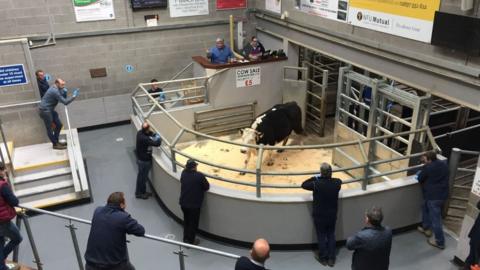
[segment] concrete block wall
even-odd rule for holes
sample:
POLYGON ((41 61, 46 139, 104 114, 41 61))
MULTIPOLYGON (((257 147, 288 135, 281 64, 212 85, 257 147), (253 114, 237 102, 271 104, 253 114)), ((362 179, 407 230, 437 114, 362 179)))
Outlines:
MULTIPOLYGON (((120 121, 129 119, 131 111, 130 94, 139 82, 148 82, 153 78, 160 80, 168 80, 182 68, 192 61, 191 56, 204 54, 205 47, 214 46, 214 41, 217 36, 228 38, 229 25, 223 23, 207 26, 197 26, 197 22, 207 22, 220 19, 227 20, 230 14, 239 17, 245 14, 245 9, 222 11, 215 11, 215 1, 209 1, 209 15, 175 18, 170 18, 168 9, 152 9, 133 12, 128 0, 114 0, 115 20, 76 23, 72 0, 0 0, 0 37, 5 39, 25 36, 34 39, 49 35, 49 20, 52 20, 54 33, 64 35, 57 36, 56 45, 29 50, 33 59, 33 69, 42 69, 52 76, 51 85, 57 76, 67 81, 67 88, 80 88, 81 93, 78 99, 69 106, 70 116, 73 127, 83 127, 120 121), (188 24, 193 27, 172 30, 145 28, 144 15, 159 15, 158 26, 188 24), (108 77, 98 78, 91 78, 88 70, 93 68, 106 68, 108 77), (134 66, 134 72, 126 72, 125 68, 126 64, 134 66), (128 33, 106 33, 111 30, 122 30, 128 33)), ((30 107, 0 110, 0 115, 4 123, 8 139, 14 137, 16 145, 26 145, 46 140, 43 124, 37 115, 36 108, 30 107)), ((21 86, 0 88, 0 105, 32 101, 36 100, 37 89, 31 84, 21 86)), ((0 46, 0 65, 26 63, 25 57, 22 47, 16 45, 0 46)), ((57 110, 66 124, 62 109, 58 106, 57 110)), ((253 7, 254 0, 248 0, 249 7, 253 7)))
MULTIPOLYGON (((282 0, 282 12, 288 11, 288 18, 309 26, 320 31, 324 31, 333 32, 348 38, 349 36, 353 38, 363 40, 366 42, 375 42, 383 49, 388 46, 406 51, 410 54, 410 57, 415 58, 415 55, 419 56, 426 56, 430 58, 433 65, 438 58, 459 66, 459 70, 464 65, 475 68, 480 68, 479 62, 480 57, 467 56, 466 54, 452 50, 438 47, 425 43, 396 36, 364 28, 353 26, 345 23, 341 23, 304 13, 295 8, 295 1, 282 0)), ((441 10, 448 12, 480 17, 480 8, 477 0, 474 9, 468 12, 460 12, 460 1, 454 0, 442 0, 441 5, 441 10)), ((261 10, 265 10, 265 0, 259 0, 255 2, 255 8, 261 10)))

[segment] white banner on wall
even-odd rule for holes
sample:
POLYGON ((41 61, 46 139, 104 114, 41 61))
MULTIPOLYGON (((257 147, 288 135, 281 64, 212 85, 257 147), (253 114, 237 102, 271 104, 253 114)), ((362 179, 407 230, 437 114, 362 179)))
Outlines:
POLYGON ((314 15, 338 21, 346 22, 348 15, 347 16, 348 10, 348 0, 301 0, 299 7, 301 11, 314 15))
POLYGON ((208 0, 169 0, 170 17, 184 17, 188 16, 209 15, 209 9, 208 0))
POLYGON ((111 20, 115 19, 113 0, 73 0, 74 10, 77 22, 95 21, 104 20, 111 20))
POLYGON ((277 13, 281 14, 281 0, 266 0, 265 2, 265 6, 266 10, 277 13))
POLYGON ((474 179, 471 192, 478 196, 480 196, 480 160, 479 160, 474 178, 474 179))
POLYGON ((236 87, 238 88, 245 87, 249 87, 255 85, 260 85, 261 83, 261 68, 259 67, 247 67, 249 68, 244 68, 236 69, 236 87))

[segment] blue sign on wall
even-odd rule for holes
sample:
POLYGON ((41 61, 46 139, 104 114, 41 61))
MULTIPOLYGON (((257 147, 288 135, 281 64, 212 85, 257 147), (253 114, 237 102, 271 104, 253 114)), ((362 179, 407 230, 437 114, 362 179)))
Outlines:
POLYGON ((15 64, 17 65, 0 66, 0 87, 12 86, 17 85, 27 84, 28 83, 25 72, 23 64, 15 64))
POLYGON ((135 69, 132 65, 127 65, 129 64, 125 65, 125 71, 129 73, 133 72, 135 69))

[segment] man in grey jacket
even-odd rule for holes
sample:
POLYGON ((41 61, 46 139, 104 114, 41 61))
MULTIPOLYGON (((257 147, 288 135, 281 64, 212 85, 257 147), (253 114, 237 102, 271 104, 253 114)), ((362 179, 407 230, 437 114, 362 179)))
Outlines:
POLYGON ((366 212, 365 219, 366 227, 353 236, 347 239, 346 247, 350 250, 354 250, 352 261, 352 270, 388 270, 389 266, 389 259, 392 241, 392 232, 390 228, 382 225, 383 215, 381 208, 373 207, 366 212))
POLYGON ((69 104, 79 95, 79 90, 74 90, 72 97, 67 98, 67 90, 65 87, 65 81, 59 78, 55 80, 55 84, 49 88, 42 98, 39 107, 39 114, 43 121, 45 125, 48 137, 52 143, 54 149, 59 150, 66 149, 66 144, 62 143, 59 143, 59 135, 63 125, 59 118, 58 114, 55 110, 55 108, 58 104, 60 102, 65 105, 69 104))

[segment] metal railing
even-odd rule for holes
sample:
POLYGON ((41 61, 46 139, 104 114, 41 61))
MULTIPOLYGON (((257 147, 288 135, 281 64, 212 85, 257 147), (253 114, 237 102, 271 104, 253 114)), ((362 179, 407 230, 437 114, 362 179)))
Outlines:
POLYGON ((401 157, 372 162, 367 159, 368 156, 364 144, 369 143, 381 143, 382 140, 414 134, 426 134, 431 146, 436 147, 433 137, 428 135, 429 131, 428 127, 415 130, 396 133, 361 140, 320 145, 284 146, 275 146, 246 144, 222 139, 209 135, 201 133, 186 127, 171 115, 169 111, 162 107, 160 103, 148 93, 141 83, 135 90, 132 95, 132 99, 135 112, 141 120, 149 122, 151 127, 159 134, 162 139, 162 145, 160 149, 170 160, 173 172, 177 172, 177 166, 184 167, 177 161, 177 154, 189 158, 193 158, 203 164, 235 172, 255 175, 255 183, 244 182, 215 175, 204 172, 207 177, 225 182, 247 186, 255 187, 257 197, 261 197, 262 188, 301 188, 300 185, 262 184, 262 176, 267 175, 311 175, 318 174, 319 171, 284 172, 270 171, 266 172, 262 170, 262 164, 263 156, 266 150, 286 150, 329 149, 329 148, 338 149, 341 147, 357 145, 360 149, 365 160, 351 167, 335 168, 332 172, 346 172, 362 168, 365 172, 364 176, 344 180, 343 184, 358 182, 362 182, 362 189, 366 190, 369 180, 378 177, 409 171, 420 167, 420 165, 410 166, 404 168, 383 172, 376 171, 373 165, 399 160, 403 160, 418 156, 426 152, 418 153, 407 155, 401 157), (193 156, 178 148, 177 145, 181 137, 187 134, 191 134, 200 139, 207 139, 240 147, 246 147, 250 149, 254 149, 258 151, 255 170, 233 167, 214 163, 197 156, 193 156), (148 119, 153 111, 154 108, 163 113, 171 123, 162 122, 161 128, 148 119), (142 110, 137 101, 137 96, 149 98, 152 108, 146 112, 142 110), (161 129, 168 127, 171 132, 174 129, 178 131, 172 140, 168 140, 161 129))
MULTIPOLYGON (((82 256, 78 242, 78 238, 76 234, 76 230, 75 223, 85 224, 90 226, 92 224, 91 220, 88 220, 62 214, 22 205, 18 205, 21 210, 17 218, 16 224, 20 228, 22 220, 24 225, 34 258, 34 262, 38 270, 42 270, 43 266, 40 257, 29 220, 31 218, 25 213, 28 211, 38 214, 43 214, 67 221, 66 227, 69 231, 72 239, 72 243, 74 248, 76 260, 78 265, 78 269, 84 270, 84 265, 82 256)), ((186 270, 184 261, 186 256, 185 252, 185 248, 199 251, 231 259, 237 259, 241 256, 221 251, 194 245, 152 235, 145 234, 143 238, 179 247, 178 250, 174 251, 174 254, 178 255, 180 270, 186 270)), ((14 252, 13 261, 18 262, 19 249, 17 247, 14 252)))
MULTIPOLYGON (((66 135, 68 138, 67 143, 70 143, 71 147, 72 154, 70 155, 73 159, 73 163, 71 160, 70 165, 72 170, 72 174, 79 184, 80 186, 80 190, 84 190, 83 189, 80 173, 78 168, 79 164, 76 156, 74 152, 76 148, 76 144, 73 137, 69 115, 67 106, 64 106, 65 115, 67 124, 66 135)), ((13 170, 13 161, 8 150, 7 141, 8 141, 5 135, 3 130, 1 116, 0 118, 0 132, 3 142, 2 142, 6 150, 7 156, 11 166, 12 170, 9 170, 10 175, 10 179, 14 179, 13 170)), ((30 101, 32 102, 27 102, 12 104, 1 105, 0 110, 4 109, 8 109, 21 107, 38 105, 41 101, 30 101)), ((0 150, 0 157, 2 161, 5 161, 3 155, 0 150)), ((10 181, 10 183, 14 188, 14 181, 10 181)))

